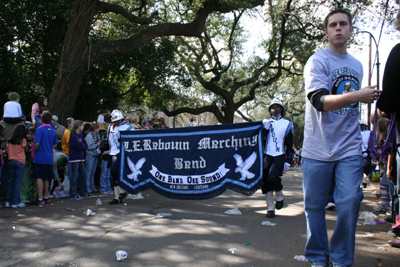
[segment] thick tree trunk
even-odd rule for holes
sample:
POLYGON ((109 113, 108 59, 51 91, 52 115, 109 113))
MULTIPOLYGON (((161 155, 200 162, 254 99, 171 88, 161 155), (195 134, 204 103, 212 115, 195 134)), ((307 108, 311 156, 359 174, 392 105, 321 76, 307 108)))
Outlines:
POLYGON ((232 109, 234 108, 225 110, 225 117, 224 117, 225 119, 224 124, 233 123, 234 121, 234 114, 235 110, 232 109))
POLYGON ((227 101, 226 99, 225 101, 226 103, 224 109, 223 107, 224 116, 224 120, 223 124, 233 123, 234 121, 234 116, 236 109, 235 104, 232 96, 232 98, 227 101))
POLYGON ((53 89, 49 104, 50 111, 58 116, 60 121, 63 122, 67 118, 72 116, 84 74, 88 65, 89 53, 88 39, 94 17, 96 13, 96 5, 99 0, 80 0, 75 1, 71 16, 69 27, 65 38, 56 80, 53 86, 53 89))

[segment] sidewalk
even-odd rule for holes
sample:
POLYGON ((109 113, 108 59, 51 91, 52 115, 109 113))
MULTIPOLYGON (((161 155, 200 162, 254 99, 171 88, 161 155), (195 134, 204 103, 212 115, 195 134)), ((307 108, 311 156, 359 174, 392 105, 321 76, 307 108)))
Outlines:
MULTIPOLYGON (((109 206, 108 202, 113 196, 99 196, 89 199, 84 199, 80 202, 63 199, 53 200, 51 205, 40 208, 33 206, 17 209, 0 209, 0 266, 172 266, 209 267, 234 266, 280 266, 285 267, 300 266, 309 266, 309 262, 300 262, 293 259, 295 255, 303 255, 306 233, 302 194, 302 175, 300 167, 286 171, 283 180, 285 197, 285 207, 276 213, 277 217, 270 219, 265 217, 266 211, 265 196, 259 191, 249 197, 228 190, 219 197, 201 201, 191 201, 167 199, 150 190, 142 192, 144 199, 138 200, 127 200, 125 205, 109 206), (125 250, 128 254, 128 260, 117 263, 115 255, 116 250, 125 250), (228 215, 223 212, 237 207, 243 215, 228 215), (277 224, 273 227, 260 225, 264 220, 277 224), (95 216, 85 216, 87 209, 94 210, 95 216), (162 212, 172 214, 163 218, 156 215, 162 212), (94 205, 99 197, 104 204, 100 206, 94 205), (67 208, 76 210, 69 212, 67 208)), ((391 239, 387 234, 391 224, 358 225, 357 235, 365 236, 367 232, 374 235, 370 237, 356 237, 356 245, 355 266, 400 266, 400 249, 387 245, 387 241, 391 239)), ((372 211, 378 200, 372 193, 375 188, 371 186, 364 190, 366 202, 362 203, 361 211, 372 211)), ((332 233, 336 219, 336 211, 327 211, 329 233, 332 233)), ((380 214, 377 220, 382 221, 384 214, 380 214)))

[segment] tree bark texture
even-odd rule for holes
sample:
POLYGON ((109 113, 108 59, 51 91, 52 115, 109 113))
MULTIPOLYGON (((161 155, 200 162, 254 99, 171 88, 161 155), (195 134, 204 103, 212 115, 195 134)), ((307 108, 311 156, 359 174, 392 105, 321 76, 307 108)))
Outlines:
POLYGON ((81 0, 79 1, 75 1, 70 20, 70 24, 65 38, 57 75, 53 88, 52 94, 50 99, 49 106, 50 111, 58 116, 60 121, 63 122, 67 118, 72 116, 84 74, 88 66, 88 60, 89 52, 88 39, 94 17, 97 12, 96 7, 98 0, 81 0))

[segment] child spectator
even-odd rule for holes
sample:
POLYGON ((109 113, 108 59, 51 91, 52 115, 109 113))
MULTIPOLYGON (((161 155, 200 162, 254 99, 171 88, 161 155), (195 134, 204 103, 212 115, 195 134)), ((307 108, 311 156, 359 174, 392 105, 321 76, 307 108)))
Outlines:
POLYGON ((100 123, 105 123, 105 120, 106 110, 100 110, 100 113, 97 119, 97 122, 100 123))
POLYGON ((53 194, 56 198, 61 188, 62 182, 64 176, 60 177, 59 172, 59 170, 63 170, 61 171, 62 175, 65 171, 64 170, 68 162, 68 158, 67 155, 66 155, 61 152, 59 152, 53 151, 53 168, 54 180, 54 184, 53 189, 55 185, 56 186, 53 192, 53 194))
POLYGON ((18 123, 25 120, 24 117, 21 106, 19 102, 20 97, 18 93, 14 92, 13 92, 8 95, 9 101, 4 104, 3 113, 3 120, 8 123, 13 124, 18 123))
POLYGON ((166 123, 163 118, 160 118, 159 121, 159 128, 164 129, 164 128, 168 128, 166 124, 166 123))
POLYGON ((97 191, 96 190, 94 180, 98 162, 99 154, 97 150, 100 144, 99 127, 99 125, 95 124, 91 124, 89 129, 89 133, 86 136, 86 141, 88 146, 86 156, 86 171, 87 175, 86 186, 87 190, 89 193, 97 191))
POLYGON ((101 144, 99 148, 101 155, 101 169, 100 182, 100 186, 99 190, 101 194, 113 194, 113 190, 111 188, 111 178, 110 167, 107 166, 112 164, 111 163, 111 156, 109 155, 110 149, 110 147, 108 141, 108 136, 106 136, 106 137, 101 143, 101 144))
POLYGON ((140 113, 139 117, 138 121, 139 119, 139 124, 142 125, 143 125, 144 117, 142 113, 141 115, 140 113))
MULTIPOLYGON (((31 115, 32 123, 36 128, 40 127, 42 124, 42 119, 41 117, 43 112, 46 111, 47 111, 47 103, 48 101, 46 97, 42 95, 40 95, 37 100, 37 102, 32 105, 31 115)), ((54 130, 55 126, 54 122, 50 121, 49 123, 54 130)))
POLYGON ((146 121, 143 121, 143 129, 150 129, 148 125, 148 121, 144 120, 146 121))
MULTIPOLYGON (((381 212, 386 212, 390 211, 390 201, 393 195, 393 191, 389 189, 391 187, 389 183, 393 183, 387 178, 387 155, 384 151, 380 151, 382 155, 380 159, 381 164, 382 168, 382 178, 380 182, 381 198, 382 202, 378 205, 373 207, 374 211, 381 212)), ((377 132, 380 134, 379 139, 379 146, 382 147, 385 142, 387 138, 389 123, 387 118, 380 118, 377 123, 377 132)), ((388 149, 391 147, 390 145, 388 149)))
MULTIPOLYGON (((65 125, 66 129, 64 132, 62 139, 62 153, 68 156, 69 158, 69 143, 71 131, 70 131, 74 124, 74 119, 72 118, 67 118, 64 125, 65 125)), ((72 171, 70 162, 68 160, 67 167, 67 174, 69 181, 71 181, 72 175, 72 171)))
POLYGON ((33 144, 36 128, 32 127, 27 130, 26 141, 27 139, 27 146, 28 150, 25 154, 25 168, 23 180, 20 191, 21 202, 26 203, 26 202, 30 202, 36 200, 36 184, 34 179, 31 179, 32 172, 33 168, 33 160, 35 156, 33 152, 33 144))
POLYGON ((33 150, 36 154, 34 161, 33 172, 33 176, 36 180, 37 192, 37 204, 39 207, 43 207, 43 205, 50 203, 49 194, 49 187, 50 183, 53 178, 53 149, 58 143, 56 131, 50 126, 52 115, 49 111, 44 111, 42 117, 43 125, 37 128, 35 133, 34 144, 34 148, 33 150))
POLYGON ((5 207, 10 207, 10 203, 12 208, 25 207, 25 203, 20 202, 20 190, 23 179, 24 172, 25 166, 25 152, 28 151, 27 144, 25 137, 26 133, 26 127, 23 125, 17 125, 14 131, 7 144, 8 161, 9 177, 9 181, 7 190, 5 203, 5 207))
POLYGON ((31 115, 32 123, 37 129, 42 123, 41 116, 41 112, 42 110, 46 110, 47 103, 47 99, 45 96, 41 95, 40 95, 37 100, 37 102, 32 105, 31 115))
POLYGON ((133 124, 131 126, 136 130, 138 130, 142 128, 140 124, 139 125, 139 120, 136 118, 135 117, 133 124))
POLYGON ((84 197, 92 197, 92 195, 87 192, 86 185, 86 181, 87 177, 85 165, 85 153, 88 147, 83 132, 83 121, 78 120, 74 122, 74 126, 71 130, 71 134, 69 142, 69 162, 71 163, 72 175, 70 182, 70 189, 69 194, 71 199, 80 199, 84 197), (78 187, 81 195, 79 195, 77 191, 78 187))

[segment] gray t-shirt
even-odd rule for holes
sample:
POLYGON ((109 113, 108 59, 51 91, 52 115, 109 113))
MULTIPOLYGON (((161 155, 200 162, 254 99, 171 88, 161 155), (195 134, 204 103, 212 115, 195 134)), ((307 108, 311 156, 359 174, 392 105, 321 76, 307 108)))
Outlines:
POLYGON ((316 52, 308 61, 305 67, 304 73, 306 96, 306 105, 304 139, 302 157, 323 161, 336 161, 351 156, 358 155, 362 155, 361 144, 361 134, 359 126, 359 103, 357 102, 335 111, 324 111, 320 112, 313 107, 307 96, 312 91, 324 88, 329 90, 329 94, 333 95, 349 93, 360 89, 363 76, 363 70, 362 65, 359 61, 349 54, 343 55, 333 51, 329 46, 316 52))

